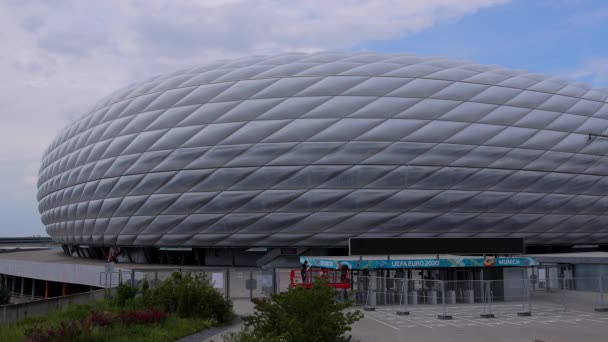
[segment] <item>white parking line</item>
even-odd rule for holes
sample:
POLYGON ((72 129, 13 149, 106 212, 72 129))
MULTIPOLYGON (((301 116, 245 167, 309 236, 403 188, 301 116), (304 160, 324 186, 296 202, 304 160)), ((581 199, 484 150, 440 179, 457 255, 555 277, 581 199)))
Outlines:
POLYGON ((570 311, 572 318, 568 318, 564 319, 564 311, 562 310, 557 311, 545 308, 540 308, 532 313, 537 317, 545 318, 545 319, 562 321, 572 323, 573 320, 578 319, 585 319, 596 322, 601 323, 605 323, 605 322, 594 320, 586 317, 589 316, 593 317, 592 315, 588 315, 584 312, 570 311))
POLYGON ((595 322, 602 323, 607 323, 605 322, 588 318, 586 317, 589 316, 599 319, 608 319, 608 317, 603 317, 600 315, 589 314, 589 313, 582 311, 574 310, 569 311, 571 312, 580 314, 577 316, 583 317, 588 320, 595 322))
POLYGON ((575 310, 564 310, 557 307, 551 307, 538 305, 533 308, 533 317, 521 317, 516 315, 520 308, 521 304, 513 304, 509 305, 498 305, 493 307, 492 311, 498 319, 486 320, 477 317, 483 306, 454 306, 448 307, 448 311, 453 315, 455 321, 445 321, 435 317, 443 312, 440 307, 412 307, 408 318, 390 313, 393 308, 380 309, 372 315, 366 314, 368 318, 394 329, 422 326, 431 329, 448 325, 463 328, 478 326, 486 326, 490 327, 507 324, 517 326, 536 324, 551 325, 567 323, 579 324, 585 321, 600 323, 606 323, 608 316, 575 310))
MULTIPOLYGON (((469 319, 464 318, 461 316, 456 316, 457 319, 463 320, 475 323, 477 323, 488 326, 492 326, 491 325, 484 322, 471 320, 469 319)), ((436 312, 435 311, 431 311, 432 314, 436 314, 436 312)), ((514 324, 516 323, 511 323, 514 324)))
POLYGON ((455 326, 461 328, 465 327, 454 323, 449 322, 446 320, 442 320, 427 316, 422 314, 418 314, 416 312, 412 311, 409 314, 413 316, 417 314, 418 315, 417 316, 429 319, 440 322, 443 324, 446 324, 455 326))
POLYGON ((539 316, 533 316, 529 317, 516 317, 517 320, 521 322, 525 322, 538 323, 548 325, 551 323, 544 321, 546 318, 547 317, 539 316))
POLYGON ((552 314, 548 314, 544 313, 545 314, 539 314, 538 318, 539 317, 540 317, 546 320, 547 320, 548 323, 554 323, 557 321, 570 323, 574 323, 570 320, 567 320, 555 317, 556 316, 552 316, 552 314))
MULTIPOLYGON (((521 323, 513 322, 512 322, 507 319, 503 318, 498 318, 499 319, 500 319, 499 323, 506 323, 518 326, 521 326, 521 323)), ((493 318, 495 319, 490 319, 492 320, 496 320, 497 318, 493 318)), ((479 318, 479 320, 482 320, 482 318, 479 318)))
POLYGON ((427 325, 414 321, 404 318, 406 317, 390 314, 392 313, 384 312, 387 314, 398 318, 411 323, 418 324, 425 327, 430 328, 432 329, 433 327, 427 325))
POLYGON ((367 318, 382 324, 390 327, 396 330, 400 330, 399 328, 391 325, 382 321, 369 316, 370 315, 364 315, 364 318, 367 318))

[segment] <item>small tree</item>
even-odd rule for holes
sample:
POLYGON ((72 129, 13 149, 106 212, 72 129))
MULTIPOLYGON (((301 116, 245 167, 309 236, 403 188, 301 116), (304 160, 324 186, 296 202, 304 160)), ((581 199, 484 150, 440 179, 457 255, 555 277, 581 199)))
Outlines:
POLYGON ((124 307, 127 302, 128 301, 133 298, 137 295, 137 288, 131 286, 125 283, 120 283, 116 290, 116 294, 115 301, 118 306, 124 307))
POLYGON ((364 317, 360 311, 348 312, 343 311, 351 305, 351 302, 337 302, 337 291, 321 279, 317 279, 309 290, 301 287, 291 288, 286 292, 274 294, 269 298, 253 299, 255 310, 253 315, 244 317, 245 327, 241 332, 227 336, 226 341, 291 341, 295 342, 350 341, 350 336, 344 336, 351 329, 350 325, 364 317))

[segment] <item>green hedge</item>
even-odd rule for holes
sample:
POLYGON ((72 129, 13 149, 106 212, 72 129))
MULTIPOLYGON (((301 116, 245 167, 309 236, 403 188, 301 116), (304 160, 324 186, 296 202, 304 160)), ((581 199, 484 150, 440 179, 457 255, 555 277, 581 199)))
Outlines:
MULTIPOLYGON (((156 288, 150 289, 146 282, 142 282, 134 289, 127 285, 118 286, 115 298, 79 305, 71 305, 62 310, 56 311, 44 316, 30 317, 8 325, 0 326, 0 341, 25 341, 27 331, 32 336, 49 336, 44 332, 58 332, 65 335, 69 341, 110 341, 114 342, 153 341, 173 341, 227 321, 234 317, 232 303, 214 289, 205 278, 175 273, 169 278, 165 280, 156 288), (154 308, 164 312, 161 319, 149 319, 150 312, 154 314, 154 308), (71 334, 78 326, 82 332, 78 334, 71 334), (91 322, 95 322, 83 327, 81 322, 91 322), (108 323, 102 323, 107 319, 108 323), (132 323, 126 324, 126 320, 132 323)), ((46 339, 43 341, 65 341, 65 339, 46 339)))
POLYGON ((214 319, 217 323, 223 323, 234 318, 231 301, 225 298, 217 291, 213 288, 206 278, 194 276, 190 274, 183 275, 176 272, 169 278, 165 280, 156 288, 143 291, 142 296, 135 299, 136 306, 147 307, 155 307, 167 312, 175 313, 180 317, 202 317, 214 319))

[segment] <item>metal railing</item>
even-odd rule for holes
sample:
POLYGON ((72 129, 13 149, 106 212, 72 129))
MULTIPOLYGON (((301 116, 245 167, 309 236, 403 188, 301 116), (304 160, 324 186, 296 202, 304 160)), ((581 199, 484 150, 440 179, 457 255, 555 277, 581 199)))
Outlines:
POLYGON ((552 308, 565 311, 569 310, 593 312, 608 312, 608 277, 553 278, 554 287, 539 288, 538 284, 526 278, 511 278, 499 280, 468 280, 464 281, 423 279, 411 279, 394 277, 358 276, 354 281, 351 295, 356 305, 368 307, 393 307, 406 313, 411 307, 440 306, 442 315, 447 317, 464 308, 478 310, 481 317, 492 318, 496 307, 507 306, 517 309, 518 316, 530 316, 536 308, 552 308))
MULTIPOLYGON (((550 307, 562 310, 571 310, 595 312, 605 311, 608 306, 608 276, 600 277, 554 278, 539 281, 531 278, 508 278, 497 280, 441 280, 421 278, 385 277, 352 273, 351 289, 339 291, 341 297, 347 296, 356 305, 373 307, 377 306, 392 307, 405 312, 411 307, 428 306, 441 307, 442 314, 447 316, 463 307, 475 308, 482 317, 493 317, 496 308, 502 306, 514 308, 523 315, 529 314, 539 307, 550 307)), ((174 272, 189 274, 205 279, 218 291, 228 299, 248 299, 260 297, 267 297, 274 293, 285 292, 292 285, 290 279, 291 269, 267 268, 207 268, 197 267, 165 268, 144 268, 100 274, 100 287, 112 288, 121 283, 127 283, 138 287, 145 278, 151 288, 156 287, 174 272)))
POLYGON ((104 272, 100 273, 100 286, 104 288, 112 288, 124 283, 134 286, 140 286, 144 280, 148 282, 149 287, 153 288, 157 286, 164 280, 171 277, 173 273, 189 274, 209 282, 211 286, 227 298, 232 299, 249 299, 259 297, 266 297, 275 292, 277 287, 277 282, 275 273, 275 269, 243 268, 212 268, 186 267, 174 269, 166 268, 148 268, 134 269, 126 271, 118 271, 107 273, 104 272))

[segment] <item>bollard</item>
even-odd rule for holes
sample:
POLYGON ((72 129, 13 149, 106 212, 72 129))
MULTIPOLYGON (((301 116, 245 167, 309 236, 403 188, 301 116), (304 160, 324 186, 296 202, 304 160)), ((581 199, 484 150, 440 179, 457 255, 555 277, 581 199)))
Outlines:
POLYGON ((447 314, 446 299, 445 286, 445 282, 443 281, 441 281, 441 285, 442 303, 443 310, 442 314, 438 315, 438 319, 447 320, 451 320, 452 318, 452 316, 447 314))
POLYGON ((407 310, 408 300, 408 282, 407 278, 403 278, 402 283, 401 307, 397 312, 396 311, 397 315, 409 315, 409 311, 407 310))

